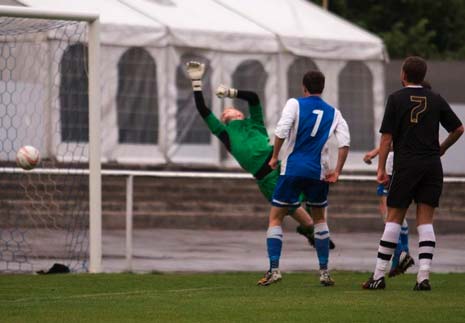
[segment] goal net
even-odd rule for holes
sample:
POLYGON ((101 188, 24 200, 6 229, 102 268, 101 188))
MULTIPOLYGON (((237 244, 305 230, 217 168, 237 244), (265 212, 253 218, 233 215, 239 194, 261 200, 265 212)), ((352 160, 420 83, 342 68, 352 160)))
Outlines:
POLYGON ((7 16, 0 7, 0 214, 0 272, 32 272, 49 269, 55 263, 65 264, 73 271, 84 271, 88 270, 89 224, 89 46, 89 24, 84 21, 60 20, 37 17, 28 18, 7 16), (24 171, 15 165, 16 152, 24 145, 30 145, 39 149, 41 161, 33 171, 24 171))

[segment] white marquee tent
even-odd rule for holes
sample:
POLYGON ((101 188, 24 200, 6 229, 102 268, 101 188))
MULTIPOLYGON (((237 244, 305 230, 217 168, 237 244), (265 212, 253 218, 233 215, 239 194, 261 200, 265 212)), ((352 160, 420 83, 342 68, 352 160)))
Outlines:
MULTIPOLYGON (((287 98, 299 95, 301 78, 306 69, 317 68, 326 75, 325 99, 342 111, 352 129, 354 151, 362 151, 374 145, 384 103, 384 64, 387 57, 382 41, 377 37, 304 0, 89 0, 72 1, 52 0, 20 0, 21 4, 36 8, 73 11, 98 12, 101 16, 102 63, 100 67, 102 79, 102 151, 104 160, 125 163, 161 164, 168 163, 198 163, 219 166, 236 166, 222 151, 218 140, 213 139, 195 111, 190 87, 183 70, 184 63, 191 59, 203 61, 208 67, 204 86, 207 102, 215 113, 219 114, 224 105, 240 103, 216 99, 212 95, 216 86, 222 83, 257 91, 263 100, 268 129, 271 133, 287 98), (121 127, 134 130, 138 119, 128 116, 130 105, 120 96, 122 92, 143 98, 152 96, 150 117, 143 118, 148 128, 155 129, 154 138, 140 141, 136 136, 125 135, 121 127), (123 79, 127 73, 143 73, 145 78, 151 68, 154 72, 151 89, 137 84, 128 85, 123 79), (123 61, 129 58, 137 59, 138 63, 123 61)), ((356 168, 361 161, 359 154, 353 153, 348 165, 356 168)))

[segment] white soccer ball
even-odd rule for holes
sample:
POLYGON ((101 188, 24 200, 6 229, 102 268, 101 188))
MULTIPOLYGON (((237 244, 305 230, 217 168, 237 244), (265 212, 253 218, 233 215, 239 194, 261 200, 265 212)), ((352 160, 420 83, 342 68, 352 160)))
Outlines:
POLYGON ((18 166, 26 170, 28 170, 32 169, 39 163, 40 159, 40 153, 35 147, 27 145, 22 147, 18 150, 16 157, 16 162, 18 166))

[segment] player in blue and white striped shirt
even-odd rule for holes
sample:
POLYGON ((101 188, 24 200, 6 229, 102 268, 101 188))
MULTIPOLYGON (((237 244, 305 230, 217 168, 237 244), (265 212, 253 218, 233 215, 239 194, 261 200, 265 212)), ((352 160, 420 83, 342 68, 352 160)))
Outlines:
POLYGON ((328 271, 329 245, 329 231, 325 217, 325 210, 327 205, 328 183, 336 182, 341 172, 349 150, 350 136, 347 124, 339 111, 328 104, 321 97, 325 79, 323 74, 318 71, 309 71, 303 78, 304 97, 296 99, 289 99, 285 106, 275 131, 275 142, 273 154, 269 164, 272 168, 276 168, 278 164, 278 155, 286 139, 287 145, 283 152, 283 156, 281 164, 281 174, 274 192, 272 202, 273 206, 270 212, 267 240, 268 253, 270 260, 270 269, 258 283, 260 285, 267 285, 281 279, 281 274, 279 270, 279 261, 282 245, 282 222, 289 206, 299 206, 299 194, 305 194, 307 201, 307 205, 311 207, 311 214, 314 220, 315 242, 320 268, 320 283, 326 286, 334 285, 328 271), (327 142, 332 133, 337 138, 339 149, 336 170, 329 171, 329 160, 327 142))

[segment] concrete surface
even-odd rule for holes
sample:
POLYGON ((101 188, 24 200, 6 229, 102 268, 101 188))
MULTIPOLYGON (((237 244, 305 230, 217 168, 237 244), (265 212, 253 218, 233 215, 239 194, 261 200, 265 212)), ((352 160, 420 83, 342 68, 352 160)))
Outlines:
MULTIPOLYGON (((226 231, 204 230, 144 229, 134 231, 132 270, 136 272, 148 272, 152 271, 169 272, 212 272, 235 271, 265 271, 268 267, 265 240, 265 231, 226 231)), ((337 248, 330 253, 330 268, 339 270, 372 271, 376 260, 377 248, 382 232, 377 233, 333 233, 332 238, 337 248)), ((285 232, 284 236, 282 257, 280 266, 283 271, 306 271, 319 269, 315 250, 311 248, 303 237, 293 232, 285 232)), ((465 272, 465 235, 437 235, 437 246, 433 261, 433 272, 465 272)), ((125 232, 118 230, 104 231, 103 240, 103 264, 105 272, 119 272, 127 270, 125 255, 125 232)), ((411 236, 410 241, 411 252, 416 261, 418 254, 418 236, 411 236)), ((416 272, 416 265, 410 272, 416 272)))

